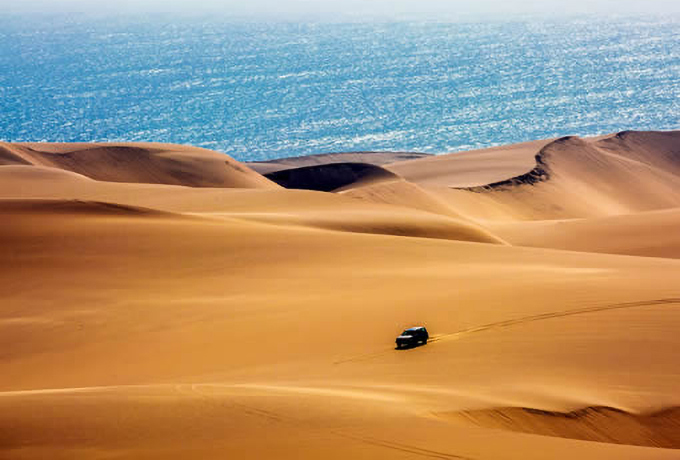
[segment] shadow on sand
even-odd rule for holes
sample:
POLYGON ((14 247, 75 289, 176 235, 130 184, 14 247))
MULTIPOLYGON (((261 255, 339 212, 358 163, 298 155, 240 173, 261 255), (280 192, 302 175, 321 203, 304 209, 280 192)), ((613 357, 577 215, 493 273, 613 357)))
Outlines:
POLYGON ((416 343, 408 344, 405 345, 397 346, 396 345, 394 349, 400 351, 410 350, 416 348, 421 347, 427 344, 427 342, 420 342, 416 343))

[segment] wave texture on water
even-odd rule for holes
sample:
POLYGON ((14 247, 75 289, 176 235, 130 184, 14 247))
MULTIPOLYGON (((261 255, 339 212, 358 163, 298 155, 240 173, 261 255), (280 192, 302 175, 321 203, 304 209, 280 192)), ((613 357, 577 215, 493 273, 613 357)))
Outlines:
POLYGON ((152 141, 190 144, 222 151, 244 162, 323 152, 392 150, 440 153, 568 135, 593 135, 631 129, 677 129, 680 125, 680 38, 677 19, 597 19, 455 23, 418 22, 325 24, 255 23, 197 20, 54 17, 30 18, 15 16, 0 19, 0 139, 10 141, 152 141))

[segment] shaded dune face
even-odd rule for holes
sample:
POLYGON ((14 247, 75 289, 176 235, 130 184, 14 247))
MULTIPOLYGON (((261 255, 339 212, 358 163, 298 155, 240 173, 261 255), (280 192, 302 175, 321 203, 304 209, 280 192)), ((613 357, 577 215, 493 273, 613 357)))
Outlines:
MULTIPOLYGON (((667 152, 665 145, 666 135, 662 133, 649 139, 645 153, 631 154, 640 150, 635 149, 631 151, 630 142, 624 141, 614 154, 611 148, 603 148, 610 145, 610 139, 589 142, 579 139, 568 139, 544 148, 542 155, 548 168, 548 172, 565 201, 577 199, 577 194, 582 194, 589 198, 591 207, 603 215, 645 211, 680 206, 680 175, 677 174, 680 157, 666 158, 667 152)), ((679 136, 671 136, 676 139, 676 143, 680 142, 679 136)))
POLYGON ((30 161, 24 158, 18 153, 14 149, 0 143, 0 165, 29 165, 32 163, 30 161))
POLYGON ((637 414, 610 407, 588 407, 568 412, 550 411, 527 408, 503 408, 475 411, 465 411, 448 414, 438 414, 442 417, 462 423, 468 423, 480 426, 526 433, 608 443, 676 449, 680 449, 680 408, 674 407, 647 414, 637 414))
POLYGON ((680 268, 679 133, 627 133, 591 139, 565 138, 434 157, 375 154, 362 163, 360 154, 294 159, 271 180, 224 155, 202 149, 160 144, 0 144, 0 458, 261 459, 431 458, 476 460, 677 459, 680 447, 678 337, 680 326, 680 268), (427 326, 430 343, 408 350, 395 350, 394 338, 408 326, 427 326))
MULTIPOLYGON (((429 175, 421 185, 437 192, 449 202, 454 203, 460 213, 469 217, 488 221, 545 220, 601 217, 680 207, 680 175, 678 171, 678 147, 680 132, 663 133, 626 133, 599 139, 564 138, 553 141, 536 150, 507 148, 507 156, 524 162, 531 157, 531 165, 520 174, 512 175, 504 179, 472 187, 442 186, 454 182, 446 166, 439 168, 444 172, 442 182, 436 182, 436 176, 429 175)), ((418 170, 420 160, 407 163, 411 175, 418 170)), ((453 154, 439 158, 439 163, 458 161, 453 154)), ((475 156, 469 155, 473 159, 466 159, 466 168, 472 168, 475 156)), ((504 156, 496 150, 494 155, 504 156)))
POLYGON ((267 174, 266 177, 284 187, 291 189, 304 189, 328 192, 337 191, 349 186, 387 180, 397 180, 398 176, 378 166, 365 163, 332 163, 321 165, 309 166, 282 170, 267 174))
POLYGON ((256 171, 262 174, 266 174, 282 170, 310 166, 323 165, 337 163, 359 163, 370 164, 380 166, 403 161, 433 157, 433 155, 424 153, 412 152, 343 152, 339 153, 330 153, 292 157, 264 161, 252 162, 248 162, 247 165, 256 171))
POLYGON ((535 166, 535 155, 552 140, 544 140, 523 143, 509 146, 497 147, 482 150, 449 154, 408 161, 399 161, 386 165, 387 169, 410 181, 424 186, 441 187, 466 188, 485 185, 510 179, 524 174, 535 166))
POLYGON ((614 154, 620 155, 630 159, 638 161, 660 168, 665 169, 676 174, 680 173, 680 134, 676 132, 644 132, 626 131, 606 138, 596 143, 599 147, 614 154))

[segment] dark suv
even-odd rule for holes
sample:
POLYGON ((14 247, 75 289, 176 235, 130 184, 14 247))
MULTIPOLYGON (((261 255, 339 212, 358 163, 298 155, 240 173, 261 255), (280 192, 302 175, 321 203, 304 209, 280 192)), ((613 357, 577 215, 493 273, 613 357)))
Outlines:
POLYGON ((412 347, 417 345, 421 343, 426 344, 429 338, 429 335, 425 327, 419 327, 414 327, 407 329, 401 333, 401 335, 396 338, 396 348, 408 347, 412 347))

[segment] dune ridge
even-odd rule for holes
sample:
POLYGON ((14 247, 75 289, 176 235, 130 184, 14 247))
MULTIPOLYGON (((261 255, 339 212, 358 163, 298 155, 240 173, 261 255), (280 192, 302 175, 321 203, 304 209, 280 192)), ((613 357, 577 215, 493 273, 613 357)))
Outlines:
POLYGON ((264 175, 271 180, 286 188, 313 190, 326 192, 337 191, 353 186, 398 178, 395 174, 379 166, 366 163, 331 163, 319 165, 307 166, 282 170, 264 175))
POLYGON ((199 148, 174 146, 165 144, 115 144, 0 144, 0 164, 17 164, 32 165, 56 168, 77 173, 100 181, 168 184, 203 187, 274 188, 276 185, 226 155, 199 148))
POLYGON ((144 216, 189 217, 184 215, 175 214, 154 209, 100 201, 47 199, 0 199, 0 214, 7 216, 22 214, 38 214, 42 216, 53 214, 53 215, 74 214, 111 216, 144 216))
MULTIPOLYGON (((436 182, 436 176, 429 175, 420 185, 438 194, 447 201, 455 204, 459 213, 481 221, 529 221, 604 217, 680 207, 680 177, 677 166, 680 161, 675 145, 679 142, 680 132, 645 133, 646 145, 639 151, 632 142, 621 139, 638 139, 635 134, 591 139, 568 137, 549 142, 530 155, 532 165, 521 174, 511 175, 500 181, 462 187, 452 182, 451 173, 442 167, 441 182, 436 182)), ((518 150, 508 149, 508 156, 516 156, 519 151, 526 160, 531 152, 525 148, 518 150)), ((438 162, 455 164, 455 155, 445 155, 438 162)), ((415 160, 407 165, 411 171, 424 167, 415 160)), ((469 154, 468 167, 475 157, 469 154)))
POLYGON ((480 186, 509 179, 524 174, 535 166, 535 156, 541 148, 549 144, 553 140, 541 140, 474 151, 453 153, 406 161, 398 161, 384 166, 409 181, 428 186, 463 187, 469 187, 480 186))
POLYGON ((262 174, 266 174, 286 169, 290 169, 308 166, 314 166, 338 163, 361 163, 381 166, 399 161, 403 161, 422 158, 431 157, 431 154, 415 152, 347 152, 316 154, 294 157, 289 157, 271 160, 263 161, 248 162, 247 165, 256 171, 262 174))
MULTIPOLYGON (((0 195, 20 203, 23 198, 27 200, 26 208, 39 201, 64 200, 71 203, 82 201, 118 204, 134 208, 156 209, 168 215, 217 219, 236 219, 272 225, 283 225, 360 233, 471 241, 498 244, 507 244, 504 240, 482 227, 450 213, 438 213, 419 205, 412 210, 404 206, 363 203, 342 194, 330 194, 301 190, 290 190, 283 194, 276 190, 195 188, 149 184, 126 184, 95 181, 75 173, 50 168, 12 165, 0 168, 0 195)), ((7 211, 0 205, 0 214, 7 211)))
POLYGON ((598 406, 591 406, 567 412, 552 411, 530 408, 503 408, 475 411, 465 411, 448 414, 437 414, 442 417, 464 423, 470 423, 480 426, 526 433, 608 443, 676 449, 680 449, 680 407, 670 407, 643 414, 632 413, 618 408, 598 406))
POLYGON ((551 147, 574 140, 576 137, 571 136, 558 139, 545 146, 534 156, 535 166, 529 171, 525 173, 499 181, 472 187, 453 187, 463 190, 474 192, 482 192, 502 188, 509 188, 521 185, 533 185, 542 181, 548 180, 550 176, 550 168, 548 165, 547 155, 551 152, 551 147))

